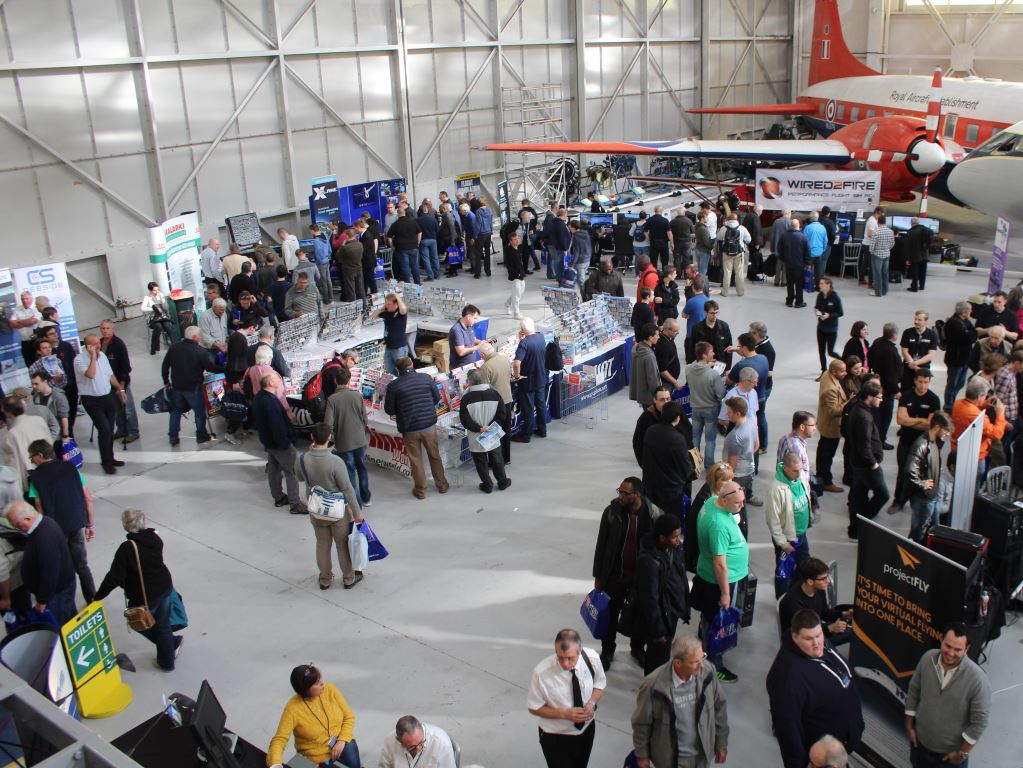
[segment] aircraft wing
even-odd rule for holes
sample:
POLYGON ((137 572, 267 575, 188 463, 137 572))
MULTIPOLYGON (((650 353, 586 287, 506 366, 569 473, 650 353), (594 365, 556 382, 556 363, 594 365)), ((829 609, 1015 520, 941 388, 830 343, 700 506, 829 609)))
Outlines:
POLYGON ((707 140, 686 139, 673 141, 566 142, 536 143, 510 143, 486 145, 480 148, 487 151, 518 152, 541 152, 553 154, 601 154, 658 155, 682 157, 812 163, 845 164, 851 160, 850 152, 842 142, 834 140, 707 140))
POLYGON ((692 108, 685 111, 694 114, 724 114, 747 115, 779 115, 812 114, 817 112, 817 107, 808 103, 791 103, 787 104, 736 106, 709 108, 692 108))

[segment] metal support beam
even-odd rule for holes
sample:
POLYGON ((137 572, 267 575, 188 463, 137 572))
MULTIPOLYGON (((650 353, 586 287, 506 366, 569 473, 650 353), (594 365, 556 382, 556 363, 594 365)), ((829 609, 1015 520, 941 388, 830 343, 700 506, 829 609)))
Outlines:
POLYGON ((270 49, 277 49, 274 41, 263 31, 261 27, 254 22, 240 9, 230 0, 218 0, 233 16, 235 16, 248 31, 258 38, 270 49))
POLYGON ((361 147, 386 169, 397 177, 404 175, 381 155, 318 93, 285 61, 284 66, 287 73, 337 122, 346 129, 361 147))
POLYGON ((585 0, 575 0, 572 4, 572 18, 574 22, 575 39, 574 44, 575 55, 574 60, 574 129, 572 133, 576 140, 583 140, 587 130, 587 99, 586 74, 585 0))
POLYGON ((493 48, 488 56, 480 66, 431 144, 414 170, 414 176, 419 175, 427 162, 436 150, 444 136, 458 115, 489 65, 493 62, 497 52, 497 48, 493 48))
POLYGON ((139 4, 139 0, 125 0, 125 16, 128 29, 129 48, 133 54, 142 57, 142 64, 133 70, 133 76, 136 94, 140 109, 140 120, 150 172, 150 178, 159 217, 166 220, 170 215, 166 193, 165 178, 155 115, 150 68, 145 59, 145 45, 139 4))
MULTIPOLYGON (((625 17, 628 19, 638 35, 645 36, 648 32, 648 27, 641 25, 637 18, 623 0, 616 0, 617 4, 625 17)), ((639 15, 644 18, 647 16, 644 10, 639 15)))
POLYGON ((1002 0, 1002 3, 996 8, 994 12, 989 15, 984 25, 974 36, 970 42, 972 46, 976 47, 989 30, 994 26, 1009 7, 1013 4, 1014 0, 1002 0))
MULTIPOLYGON (((285 201, 290 206, 295 206, 297 202, 297 193, 294 175, 294 147, 291 122, 289 98, 285 68, 285 57, 282 52, 277 58, 276 75, 276 101, 282 130, 281 139, 283 154, 283 166, 286 188, 285 201)), ((270 17, 271 28, 276 41, 276 47, 280 51, 284 41, 280 20, 280 9, 278 0, 267 0, 267 6, 270 17)))
POLYGON ((156 222, 154 218, 131 203, 44 140, 27 130, 4 114, 0 112, 0 121, 7 125, 21 136, 48 153, 66 166, 77 176, 137 218, 148 227, 156 226, 156 222))
POLYGON ((792 0, 791 6, 789 10, 788 27, 791 37, 789 103, 795 102, 802 85, 802 75, 801 71, 802 57, 801 19, 803 18, 803 6, 804 0, 792 0))
POLYGON ((525 0, 517 0, 509 10, 503 21, 500 22, 498 30, 499 34, 503 32, 518 13, 524 4, 525 0))
POLYGON ((411 105, 408 92, 408 52, 405 34, 403 0, 391 0, 391 14, 390 19, 393 26, 394 39, 397 44, 396 53, 391 59, 394 70, 392 80, 398 82, 398 91, 395 95, 396 113, 401 127, 400 136, 403 172, 396 175, 407 178, 409 186, 410 199, 415 200, 414 188, 415 178, 412 169, 413 136, 411 120, 411 105))
POLYGON ((700 130, 698 126, 693 122, 678 95, 677 91, 670 82, 654 56, 650 56, 649 62, 653 70, 658 76, 666 89, 666 91, 679 111, 680 116, 687 125, 693 135, 699 134, 700 130))
MULTIPOLYGON (((651 135, 650 116, 650 96, 649 92, 651 51, 648 42, 644 41, 642 45, 640 72, 640 136, 647 137, 651 135)), ((648 18, 647 0, 637 0, 636 12, 639 18, 644 20, 644 27, 641 32, 645 39, 649 34, 649 27, 646 23, 648 18)), ((647 163, 646 158, 639 159, 645 169, 647 163)), ((622 3, 623 9, 627 7, 622 3)))
POLYGON ((280 37, 281 44, 287 40, 304 18, 310 13, 319 0, 307 0, 306 4, 299 11, 294 18, 288 25, 284 33, 280 37))
MULTIPOLYGON (((89 281, 74 274, 71 263, 66 263, 66 271, 69 278, 88 293, 112 309, 116 309, 116 303, 115 299, 99 290, 89 281)), ((109 275, 109 264, 107 270, 109 275)))
POLYGON ((458 0, 465 16, 469 18, 488 38, 496 39, 494 32, 486 21, 480 15, 468 0, 458 0))
POLYGON ((276 59, 270 61, 236 108, 225 122, 218 133, 200 159, 168 203, 168 208, 173 209, 188 187, 196 177, 237 119, 247 106, 259 88, 278 64, 276 59))
MULTIPOLYGON (((699 0, 700 4, 700 98, 699 105, 704 108, 711 100, 710 74, 710 40, 711 32, 710 9, 711 0, 699 0)), ((699 118, 701 127, 700 134, 704 138, 710 123, 709 115, 701 114, 699 118)))
POLYGON ((762 58, 756 49, 757 36, 756 31, 756 26, 751 25, 743 10, 738 5, 737 0, 729 0, 738 21, 750 37, 750 44, 749 49, 753 54, 753 59, 760 68, 765 77, 765 81, 778 103, 785 101, 783 97, 776 89, 771 79, 772 75, 768 69, 762 58))
POLYGON ((639 46, 622 75, 616 87, 608 99, 602 112, 585 140, 590 141, 599 129, 614 103, 623 90, 627 80, 639 59, 646 49, 645 46, 639 46))

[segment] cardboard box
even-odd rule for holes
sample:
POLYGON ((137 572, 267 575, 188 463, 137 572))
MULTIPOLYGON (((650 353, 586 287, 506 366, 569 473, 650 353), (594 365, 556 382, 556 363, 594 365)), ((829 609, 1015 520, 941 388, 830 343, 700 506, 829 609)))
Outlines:
POLYGON ((449 371, 449 361, 450 347, 447 339, 441 339, 433 343, 431 350, 431 355, 433 360, 433 364, 437 367, 439 371, 444 372, 449 371))

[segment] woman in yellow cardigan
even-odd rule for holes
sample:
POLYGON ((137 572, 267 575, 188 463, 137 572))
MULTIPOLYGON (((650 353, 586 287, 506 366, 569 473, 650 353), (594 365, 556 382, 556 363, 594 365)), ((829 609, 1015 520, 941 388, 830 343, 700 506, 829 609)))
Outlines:
POLYGON ((325 683, 319 670, 311 664, 295 667, 291 673, 290 682, 296 693, 285 706, 276 733, 270 743, 266 764, 272 768, 282 768, 284 750, 290 738, 294 734, 296 751, 309 760, 320 766, 336 768, 361 768, 358 746, 353 737, 355 715, 335 685, 325 683))

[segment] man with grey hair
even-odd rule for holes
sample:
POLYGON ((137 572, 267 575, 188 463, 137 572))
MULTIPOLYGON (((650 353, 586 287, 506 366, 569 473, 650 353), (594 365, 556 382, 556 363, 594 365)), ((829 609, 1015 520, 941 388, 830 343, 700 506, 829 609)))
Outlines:
POLYGON ((665 268, 671 259, 672 247, 672 233, 668 219, 663 214, 663 206, 657 205, 654 209, 654 214, 646 220, 646 231, 650 244, 650 251, 649 255, 651 262, 654 266, 661 265, 661 269, 665 268))
POLYGON ((276 394, 277 375, 268 373, 260 378, 260 390, 253 399, 251 407, 252 418, 267 457, 265 471, 275 507, 290 506, 290 514, 308 514, 308 508, 300 498, 298 480, 295 471, 297 459, 296 451, 291 442, 291 419, 276 394))
POLYGON ((726 762, 729 731, 725 693, 711 665, 705 663, 707 656, 699 639, 695 636, 686 634, 678 637, 672 643, 670 661, 655 670, 644 679, 637 694, 637 703, 631 718, 635 751, 638 767, 647 768, 651 765, 688 768, 705 768, 712 763, 726 762))
MULTIPOLYGON (((811 508, 811 495, 808 480, 803 476, 803 459, 795 450, 784 453, 782 461, 777 464, 775 477, 766 498, 765 518, 775 551, 776 566, 780 565, 784 558, 791 558, 794 566, 810 556, 806 532, 810 526, 811 508)), ((780 599, 790 589, 792 577, 779 577, 780 567, 775 568, 775 598, 780 599)))
POLYGON ((214 438, 207 430, 207 416, 202 387, 206 372, 223 372, 224 366, 218 364, 212 351, 199 346, 201 331, 196 325, 185 328, 184 339, 171 345, 163 361, 161 368, 162 380, 167 393, 170 406, 168 433, 170 445, 175 447, 180 443, 179 436, 181 415, 189 409, 194 412, 197 444, 209 442, 214 438))
POLYGON ((225 291, 225 278, 222 260, 218 252, 221 245, 219 239, 214 237, 209 240, 206 247, 200 255, 201 269, 205 284, 217 284, 219 293, 223 295, 225 291))
POLYGON ((493 345, 488 342, 484 342, 479 345, 478 351, 483 361, 482 365, 479 370, 485 383, 489 384, 500 396, 506 408, 506 423, 501 425, 505 432, 501 438, 502 458, 506 466, 510 462, 510 447, 511 437, 510 432, 513 403, 513 398, 511 386, 513 375, 512 363, 509 357, 498 352, 493 345))
POLYGON ((263 346, 270 349, 273 356, 270 365, 283 378, 289 378, 291 374, 290 367, 282 353, 274 347, 273 343, 275 332, 272 325, 266 324, 258 330, 258 342, 254 345, 249 346, 246 355, 246 361, 249 366, 255 365, 256 351, 263 346))
POLYGON ((991 353, 998 353, 1009 359, 1012 353, 1012 344, 1007 339, 1005 326, 997 325, 985 329, 986 331, 972 347, 968 363, 969 369, 976 373, 981 369, 981 361, 991 353))
POLYGON ((503 434, 507 420, 506 407, 497 391, 485 383, 480 370, 470 370, 467 375, 468 387, 462 397, 459 411, 460 421, 467 432, 469 447, 475 467, 481 481, 478 488, 485 493, 492 493, 494 486, 490 472, 497 481, 497 490, 504 490, 512 484, 506 476, 499 437, 494 437, 499 430, 503 434))
POLYGON ((547 435, 547 412, 546 391, 548 372, 545 362, 546 344, 543 335, 536 332, 534 319, 527 316, 520 320, 519 342, 513 363, 514 375, 517 382, 521 430, 511 438, 513 442, 529 443, 533 434, 544 439, 547 435))
POLYGON ((210 309, 202 313, 199 319, 198 327, 201 332, 201 340, 202 346, 215 351, 226 352, 227 347, 228 325, 227 300, 218 297, 212 303, 210 309))
POLYGON ((810 768, 846 768, 848 764, 848 755, 843 743, 831 735, 824 735, 810 747, 809 754, 810 768))
POLYGON ((978 459, 979 464, 977 474, 977 493, 979 491, 987 472, 987 457, 993 440, 1001 441, 1007 429, 1007 423, 1005 417, 1005 403, 993 395, 987 380, 979 376, 971 379, 966 385, 963 398, 954 403, 951 415, 952 425, 951 450, 956 452, 958 439, 963 433, 980 415, 984 415, 981 441, 978 459), (990 415, 989 408, 994 410, 994 420, 990 415))
POLYGON ((973 346, 977 339, 977 332, 970 320, 973 306, 967 301, 960 301, 955 304, 954 313, 945 323, 945 352, 944 357, 947 373, 943 407, 946 412, 951 412, 954 401, 967 380, 969 368, 969 362, 973 346))
POLYGON ((681 388, 681 365, 676 340, 680 331, 678 320, 673 318, 666 318, 662 325, 654 349, 659 375, 663 383, 669 386, 674 390, 681 388))
POLYGON ((411 764, 418 768, 455 768, 455 762, 453 742, 447 733, 439 727, 422 722, 412 715, 404 715, 396 723, 394 737, 386 737, 381 752, 378 764, 379 768, 408 768, 411 764))
POLYGON ((21 568, 22 583, 35 598, 35 610, 39 615, 49 609, 59 627, 74 617, 77 611, 75 605, 76 575, 65 535, 59 524, 52 518, 43 515, 24 501, 13 501, 6 507, 5 514, 12 527, 27 535, 21 568))

